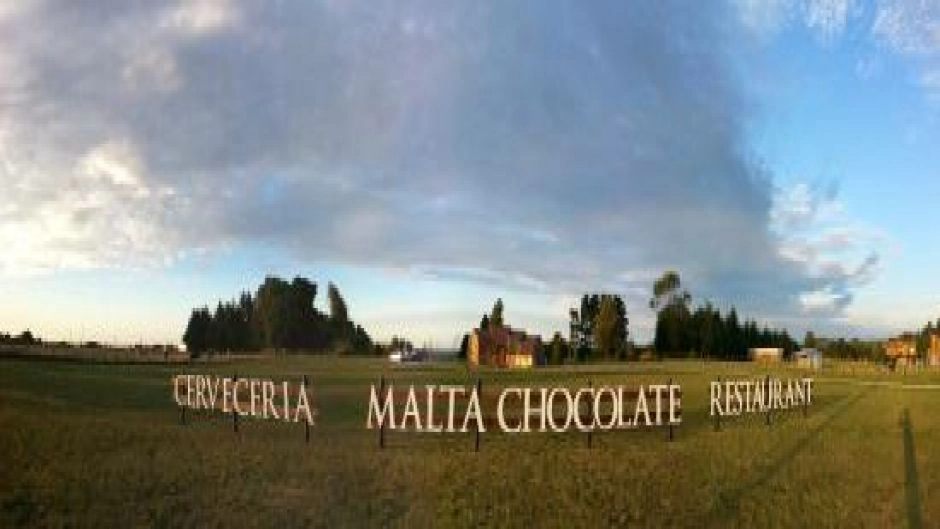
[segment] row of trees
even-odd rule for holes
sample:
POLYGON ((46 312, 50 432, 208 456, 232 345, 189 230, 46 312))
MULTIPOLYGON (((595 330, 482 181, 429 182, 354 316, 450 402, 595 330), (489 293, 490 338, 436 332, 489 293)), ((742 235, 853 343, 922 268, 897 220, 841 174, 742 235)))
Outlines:
MULTIPOLYGON (((498 297, 490 313, 484 313, 479 324, 479 330, 484 331, 501 328, 505 326, 504 317, 504 305, 502 299, 498 297)), ((467 358, 467 352, 469 345, 470 334, 464 334, 462 338, 458 352, 458 358, 463 359, 467 358)))
POLYGON ((192 313, 182 339, 188 351, 196 355, 204 352, 278 350, 298 351, 336 350, 342 352, 369 352, 373 350, 372 341, 364 329, 350 320, 347 306, 337 287, 330 282, 327 291, 329 314, 321 313, 314 304, 317 293, 317 284, 303 277, 296 277, 291 282, 269 275, 253 295, 244 291, 237 300, 219 302, 213 312, 207 307, 195 308, 192 313))
POLYGON ((928 322, 920 331, 917 335, 915 341, 917 354, 922 358, 925 358, 930 346, 930 338, 932 335, 940 333, 940 318, 938 318, 936 324, 933 322, 928 322))
MULTIPOLYGON (((591 360, 622 360, 628 358, 632 349, 628 340, 628 329, 629 321, 624 300, 619 295, 605 294, 586 294, 582 297, 580 310, 571 309, 571 337, 567 342, 561 333, 556 332, 551 341, 543 344, 543 356, 549 364, 558 364, 591 360)), ((497 299, 490 313, 483 315, 479 325, 480 330, 504 327, 504 305, 502 299, 497 299)), ((464 335, 460 345, 459 356, 465 359, 470 335, 464 335)))
POLYGON ((621 296, 612 294, 584 294, 581 299, 580 310, 571 309, 570 314, 570 343, 565 343, 560 333, 556 333, 549 345, 548 358, 553 362, 558 362, 560 357, 566 360, 623 360, 631 356, 632 350, 629 341, 629 321, 625 302, 621 296))
POLYGON ((744 360, 748 358, 748 349, 755 347, 779 347, 788 355, 799 347, 785 330, 778 330, 761 327, 753 320, 740 321, 736 311, 733 306, 725 316, 709 303, 690 311, 691 297, 682 287, 679 275, 671 271, 666 273, 654 283, 653 296, 650 301, 650 308, 657 311, 657 316, 654 340, 654 348, 660 356, 673 357, 688 357, 693 356, 729 360, 744 360))
POLYGON ((861 340, 857 338, 850 339, 840 338, 835 339, 815 337, 814 333, 808 331, 804 339, 804 347, 817 349, 827 358, 834 358, 856 360, 882 361, 885 357, 884 345, 881 341, 873 340, 861 340))
POLYGON ((30 330, 26 330, 17 335, 13 335, 8 333, 4 333, 0 332, 0 344, 15 345, 35 345, 41 343, 41 342, 38 338, 34 337, 30 330))

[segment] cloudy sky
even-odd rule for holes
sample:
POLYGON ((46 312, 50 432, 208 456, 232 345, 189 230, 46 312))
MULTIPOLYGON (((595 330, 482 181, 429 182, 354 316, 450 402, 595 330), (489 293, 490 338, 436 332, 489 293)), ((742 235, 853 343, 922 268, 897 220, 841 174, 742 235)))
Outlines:
POLYGON ((940 133, 940 3, 928 0, 746 0, 722 2, 464 2, 381 0, 270 1, 200 0, 174 2, 22 0, 0 4, 0 331, 30 329, 50 339, 178 342, 191 307, 230 297, 272 273, 338 283, 354 317, 380 340, 396 333, 447 347, 501 295, 510 323, 546 334, 565 328, 566 309, 586 290, 624 294, 637 340, 648 339, 653 318, 646 304, 653 279, 664 269, 678 269, 696 301, 707 300, 793 331, 878 336, 940 317, 939 261, 940 133))

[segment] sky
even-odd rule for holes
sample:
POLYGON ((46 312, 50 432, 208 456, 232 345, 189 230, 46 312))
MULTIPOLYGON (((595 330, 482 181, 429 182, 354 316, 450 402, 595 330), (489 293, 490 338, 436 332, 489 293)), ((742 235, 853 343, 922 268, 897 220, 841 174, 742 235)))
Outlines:
POLYGON ((790 0, 691 2, 556 1, 476 2, 381 0, 240 1, 24 0, 0 4, 0 331, 30 330, 46 339, 178 343, 191 310, 257 287, 266 275, 301 276, 340 287, 353 317, 379 341, 401 334, 418 343, 450 348, 501 297, 509 324, 546 336, 567 329, 567 312, 586 291, 618 293, 626 299, 633 339, 648 341, 655 318, 648 306, 652 283, 665 269, 678 270, 695 303, 710 302, 799 336, 809 328, 822 335, 882 337, 940 318, 936 205, 940 190, 940 5, 935 1, 790 0))

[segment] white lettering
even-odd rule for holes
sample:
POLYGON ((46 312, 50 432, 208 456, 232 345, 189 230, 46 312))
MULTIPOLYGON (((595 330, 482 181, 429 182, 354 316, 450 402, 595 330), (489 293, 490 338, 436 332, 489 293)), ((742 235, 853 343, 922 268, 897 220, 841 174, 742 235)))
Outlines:
POLYGON ((518 388, 507 388, 499 395, 497 406, 497 417, 500 428, 503 432, 512 433, 519 433, 522 429, 522 423, 525 421, 520 421, 520 425, 512 428, 507 425, 505 418, 504 410, 505 398, 510 394, 515 394, 521 398, 522 390, 518 388))
POLYGON ((711 409, 710 414, 711 416, 720 415, 724 415, 724 413, 721 404, 721 383, 712 381, 710 387, 710 397, 711 409))
POLYGON ((380 410, 375 385, 371 386, 369 409, 366 426, 368 430, 373 428, 373 416, 376 420, 377 428, 382 428, 385 423, 386 417, 388 417, 388 427, 395 430, 394 399, 393 386, 389 385, 380 410))

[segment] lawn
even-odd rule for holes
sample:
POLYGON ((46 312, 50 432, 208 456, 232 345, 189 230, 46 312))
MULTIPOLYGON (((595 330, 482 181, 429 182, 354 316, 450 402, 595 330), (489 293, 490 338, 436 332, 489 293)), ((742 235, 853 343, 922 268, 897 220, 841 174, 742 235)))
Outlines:
POLYGON ((470 371, 458 364, 391 366, 381 360, 295 357, 180 366, 99 364, 0 359, 0 527, 41 526, 119 527, 140 526, 205 527, 304 526, 327 527, 399 526, 406 527, 738 526, 749 527, 940 527, 940 388, 940 373, 892 374, 839 367, 815 373, 814 402, 805 418, 798 409, 773 414, 770 427, 760 414, 725 420, 718 432, 708 414, 708 383, 718 377, 805 376, 805 372, 783 368, 688 361, 547 368, 524 372, 470 371), (682 423, 669 443, 666 429, 595 432, 590 447, 583 432, 510 434, 487 431, 475 453, 473 433, 387 432, 385 449, 379 449, 377 432, 364 428, 370 388, 383 375, 392 385, 474 384, 479 376, 486 396, 508 385, 533 386, 633 385, 674 380, 682 385, 682 423), (294 380, 308 374, 319 416, 308 444, 300 424, 243 420, 236 436, 229 417, 215 412, 190 412, 184 426, 172 396, 170 377, 178 373, 236 374, 294 380))

